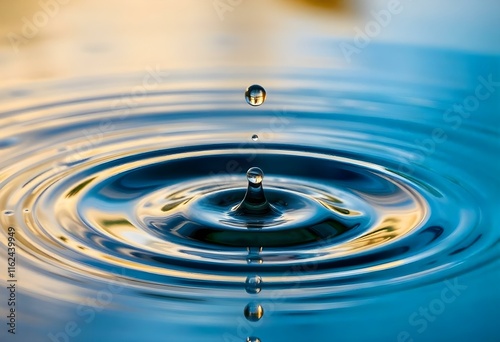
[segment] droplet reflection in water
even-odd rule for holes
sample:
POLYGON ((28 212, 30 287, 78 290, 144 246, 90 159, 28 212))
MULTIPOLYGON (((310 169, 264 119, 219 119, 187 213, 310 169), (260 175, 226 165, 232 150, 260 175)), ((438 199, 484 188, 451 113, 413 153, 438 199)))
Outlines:
POLYGON ((250 264, 261 264, 263 263, 263 259, 261 257, 257 256, 250 256, 248 257, 247 258, 247 263, 250 264))
POLYGON ((259 254, 262 252, 262 248, 260 246, 259 248, 253 247, 249 247, 248 250, 247 263, 250 264, 261 264, 263 263, 263 259, 261 258, 259 254))
POLYGON ((253 85, 249 87, 248 87, 245 93, 245 98, 248 104, 252 106, 259 106, 263 104, 266 98, 266 92, 265 90, 262 86, 258 85, 253 85))
POLYGON ((246 292, 250 294, 256 294, 260 293, 261 289, 262 278, 260 276, 256 275, 254 276, 249 276, 246 280, 246 292))
POLYGON ((258 321, 262 318, 264 314, 264 310, 262 306, 260 304, 254 303, 250 303, 245 307, 244 312, 244 314, 247 319, 248 320, 254 322, 258 321))
POLYGON ((259 140, 259 136, 256 134, 255 133, 252 137, 253 142, 254 141, 258 141, 259 140))

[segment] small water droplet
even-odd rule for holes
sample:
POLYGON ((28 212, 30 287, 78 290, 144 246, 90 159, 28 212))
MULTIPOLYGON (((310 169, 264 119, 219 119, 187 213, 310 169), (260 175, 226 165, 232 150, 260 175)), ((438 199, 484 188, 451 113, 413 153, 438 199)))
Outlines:
POLYGON ((22 211, 26 213, 30 212, 30 209, 26 208, 22 211))
POLYGON ((251 105, 252 106, 259 106, 264 103, 264 102, 266 98, 266 92, 264 88, 262 86, 258 85, 252 85, 246 89, 245 96, 247 103, 251 105))
POLYGON ((260 168, 256 167, 251 167, 247 172, 247 178, 249 182, 256 185, 261 184, 264 177, 264 173, 263 172, 260 168))
POLYGON ((246 342, 261 342, 261 340, 259 338, 255 337, 247 337, 246 342))
POLYGON ((263 317, 264 313, 264 309, 263 308, 260 304, 254 303, 250 303, 245 307, 244 312, 244 314, 246 318, 250 321, 255 322, 259 320, 263 317))
POLYGON ((247 277, 246 281, 246 285, 245 289, 247 293, 252 294, 257 294, 261 292, 261 289, 262 279, 260 276, 256 275, 255 276, 251 276, 247 277))
POLYGON ((5 213, 3 214, 7 216, 11 216, 15 213, 14 212, 10 210, 6 210, 2 213, 5 213))
POLYGON ((259 140, 259 136, 256 134, 255 133, 252 137, 253 142, 254 141, 258 141, 259 140))

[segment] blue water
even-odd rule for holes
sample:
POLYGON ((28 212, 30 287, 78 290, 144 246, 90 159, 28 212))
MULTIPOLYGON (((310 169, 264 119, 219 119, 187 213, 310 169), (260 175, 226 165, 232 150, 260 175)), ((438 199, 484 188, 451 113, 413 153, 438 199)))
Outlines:
MULTIPOLYGON (((250 336, 267 341, 499 341, 500 294, 499 231, 500 65, 498 57, 402 46, 377 46, 363 54, 362 69, 276 69, 247 73, 243 70, 171 72, 170 82, 140 96, 130 90, 141 75, 63 80, 2 91, 0 110, 0 221, 3 231, 1 257, 6 259, 8 227, 14 227, 17 244, 17 295, 18 341, 246 341, 250 336), (238 215, 235 210, 247 191, 246 171, 252 166, 264 170, 263 188, 273 211, 262 214, 238 215), (246 103, 243 90, 257 79, 267 89, 266 103, 254 108, 246 103)), ((1 306, 1 317, 9 315, 7 305, 1 306)))

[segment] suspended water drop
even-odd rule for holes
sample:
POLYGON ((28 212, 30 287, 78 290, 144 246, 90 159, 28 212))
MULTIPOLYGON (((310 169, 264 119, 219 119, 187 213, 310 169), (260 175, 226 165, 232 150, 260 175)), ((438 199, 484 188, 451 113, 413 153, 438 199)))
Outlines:
POLYGON ((263 308, 260 304, 254 303, 250 303, 245 307, 244 312, 244 314, 246 318, 250 321, 255 322, 259 320, 263 317, 264 313, 264 309, 263 308))
POLYGON ((255 337, 247 337, 246 342, 261 342, 261 340, 259 338, 255 337))
POLYGON ((246 285, 245 289, 247 293, 252 294, 257 294, 261 292, 261 287, 262 279, 259 275, 256 275, 247 277, 245 284, 247 284, 246 285))
POLYGON ((252 85, 246 89, 245 96, 247 103, 251 105, 252 106, 259 106, 264 103, 264 102, 266 98, 266 92, 264 88, 262 86, 258 85, 252 85))
POLYGON ((253 142, 254 141, 258 141, 259 140, 259 136, 256 134, 255 133, 252 137, 253 142))
POLYGON ((247 178, 250 183, 257 185, 261 184, 263 179, 264 175, 263 171, 259 168, 257 167, 251 167, 247 172, 247 178))

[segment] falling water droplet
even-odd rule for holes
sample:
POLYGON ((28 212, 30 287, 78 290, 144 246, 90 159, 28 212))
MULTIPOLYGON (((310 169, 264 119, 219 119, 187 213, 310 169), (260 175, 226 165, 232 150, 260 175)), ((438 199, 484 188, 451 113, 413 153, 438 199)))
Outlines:
POLYGON ((3 212, 6 216, 10 216, 14 214, 14 212, 10 210, 6 210, 3 212))
POLYGON ((255 322, 259 320, 263 317, 264 313, 264 309, 263 308, 260 304, 254 303, 250 303, 245 307, 244 312, 244 314, 246 318, 250 321, 255 322))
POLYGON ((252 85, 246 89, 245 96, 247 103, 251 105, 252 106, 259 106, 264 103, 264 102, 266 98, 266 92, 264 88, 262 86, 258 85, 252 85))
POLYGON ((247 277, 246 281, 246 285, 245 289, 247 293, 252 294, 257 294, 261 292, 261 287, 262 279, 260 276, 256 275, 255 276, 251 276, 247 277))
POLYGON ((250 183, 257 185, 261 184, 263 179, 264 175, 263 171, 259 168, 257 167, 251 167, 247 172, 247 178, 250 183))
POLYGON ((259 136, 256 134, 255 133, 252 137, 253 142, 254 141, 258 141, 259 140, 259 136))
POLYGON ((255 337, 247 337, 246 342, 261 342, 261 340, 259 338, 255 337))

